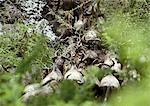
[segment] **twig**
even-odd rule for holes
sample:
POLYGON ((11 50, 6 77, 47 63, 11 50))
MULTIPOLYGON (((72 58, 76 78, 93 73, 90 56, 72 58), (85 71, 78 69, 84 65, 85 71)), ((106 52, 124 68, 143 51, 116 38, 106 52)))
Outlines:
MULTIPOLYGON (((76 30, 76 28, 66 22, 58 15, 50 8, 49 9, 50 12, 46 14, 51 14, 55 15, 56 18, 60 21, 61 21, 61 23, 65 25, 67 28, 68 26, 70 30, 71 29, 76 30)), ((80 35, 81 34, 76 31, 76 34, 80 35)))
POLYGON ((81 7, 85 4, 89 3, 90 2, 92 1, 90 0, 87 1, 82 3, 78 6, 75 8, 69 11, 72 12, 81 7))

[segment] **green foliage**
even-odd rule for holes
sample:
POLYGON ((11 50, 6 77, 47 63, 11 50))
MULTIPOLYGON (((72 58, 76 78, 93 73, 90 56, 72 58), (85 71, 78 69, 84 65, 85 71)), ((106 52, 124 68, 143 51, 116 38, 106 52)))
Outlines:
POLYGON ((110 44, 111 48, 116 48, 119 50, 115 50, 118 52, 119 56, 123 63, 125 63, 125 61, 130 61, 131 64, 136 66, 137 68, 139 63, 140 64, 145 61, 150 59, 149 56, 150 47, 149 38, 150 40, 148 25, 150 24, 148 23, 137 23, 131 22, 130 18, 125 15, 120 16, 120 14, 116 14, 118 15, 113 16, 111 21, 107 22, 105 25, 105 33, 103 33, 103 35, 107 41, 108 44, 110 44))
POLYGON ((5 34, 0 36, 0 44, 1 42, 0 49, 0 55, 1 59, 0 64, 4 65, 9 65, 18 66, 21 62, 21 64, 25 63, 23 62, 30 63, 32 59, 32 66, 33 64, 39 67, 44 67, 48 66, 52 63, 52 59, 51 58, 53 54, 54 50, 48 46, 48 40, 43 36, 33 33, 27 33, 28 26, 22 25, 24 24, 17 24, 19 23, 15 24, 13 30, 9 32, 8 33, 7 29, 5 34))
POLYGON ((20 84, 19 80, 19 76, 14 75, 12 74, 8 74, 0 73, 0 106, 24 106, 24 105, 20 100, 21 95, 23 88, 24 87, 20 84))
POLYGON ((86 73, 84 74, 88 74, 86 76, 90 78, 96 77, 100 76, 98 77, 103 76, 103 74, 102 70, 98 69, 100 68, 96 66, 89 66, 88 68, 87 66, 86 73))
POLYGON ((121 11, 126 14, 130 15, 131 18, 132 16, 132 20, 135 21, 143 21, 149 19, 150 6, 148 5, 150 5, 150 1, 148 0, 97 0, 98 4, 98 6, 102 14, 104 14, 104 16, 108 18, 116 12, 121 11))
MULTIPOLYGON (((12 106, 24 106, 25 104, 21 102, 20 98, 24 88, 22 84, 21 84, 22 79, 21 78, 24 74, 25 73, 30 71, 31 75, 34 76, 31 82, 30 83, 38 82, 38 80, 40 76, 40 71, 43 67, 50 66, 51 66, 52 62, 52 56, 54 51, 53 49, 49 47, 48 43, 49 41, 44 36, 34 33, 27 33, 27 29, 30 27, 19 23, 16 23, 13 27, 12 25, 12 30, 10 31, 4 28, 5 34, 0 36, 0 62, 0 88, 0 105, 3 106, 7 106, 5 105, 12 106), (7 71, 11 73, 9 73, 5 72, 7 71)), ((6 27, 8 26, 3 26, 6 27)))
POLYGON ((150 40, 149 42, 150 36, 150 32, 148 28, 148 27, 150 23, 145 23, 148 21, 141 23, 132 21, 131 17, 124 15, 126 14, 119 14, 121 13, 113 15, 109 21, 108 20, 104 26, 104 28, 105 30, 103 34, 105 41, 110 45, 110 49, 114 49, 119 55, 121 62, 124 64, 128 63, 133 68, 137 69, 141 74, 141 79, 142 79, 139 83, 132 85, 129 84, 128 86, 124 87, 123 88, 120 92, 117 93, 113 96, 112 97, 110 101, 110 105, 115 106, 139 106, 145 104, 145 106, 149 106, 150 104, 149 99, 148 101, 149 95, 146 95, 150 93, 149 87, 150 87, 148 80, 150 79, 149 74, 150 66, 149 68, 150 58, 150 40), (132 99, 135 98, 137 99, 132 99))

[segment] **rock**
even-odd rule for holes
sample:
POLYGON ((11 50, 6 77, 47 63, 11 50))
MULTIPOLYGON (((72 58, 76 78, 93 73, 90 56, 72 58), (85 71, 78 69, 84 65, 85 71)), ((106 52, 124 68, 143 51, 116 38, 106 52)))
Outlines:
POLYGON ((83 74, 79 71, 81 70, 79 69, 74 65, 72 65, 71 69, 67 71, 65 75, 64 74, 64 79, 77 81, 77 83, 82 84, 85 82, 83 78, 83 74))
POLYGON ((52 81, 53 80, 59 81, 63 79, 63 76, 61 71, 55 63, 53 66, 53 68, 52 72, 47 75, 42 81, 41 84, 44 85, 52 81))
POLYGON ((120 86, 119 82, 115 76, 112 75, 108 75, 103 78, 102 79, 100 83, 101 88, 102 87, 106 87, 119 88, 120 86))
POLYGON ((121 72, 121 65, 116 58, 112 58, 112 61, 114 61, 114 65, 110 68, 113 70, 117 72, 121 72))
POLYGON ((34 31, 35 32, 41 34, 42 34, 48 37, 50 41, 54 41, 56 37, 55 33, 52 30, 51 26, 50 26, 48 21, 46 19, 42 19, 42 15, 41 11, 42 12, 44 7, 46 4, 46 2, 42 0, 29 0, 23 1, 25 0, 20 0, 21 8, 23 11, 24 18, 25 17, 27 18, 24 21, 24 23, 28 25, 29 24, 30 24, 34 27, 33 28, 29 28, 27 32, 29 33, 34 31))
POLYGON ((96 30, 92 29, 90 30, 88 30, 86 34, 85 33, 84 38, 86 41, 91 40, 99 40, 97 38, 97 34, 96 30))
POLYGON ((7 0, 0 0, 0 5, 6 1, 7 0))
POLYGON ((40 84, 38 83, 34 83, 36 84, 27 85, 24 90, 24 93, 31 92, 39 88, 40 88, 40 84))
POLYGON ((79 20, 78 21, 74 23, 74 28, 78 31, 79 30, 84 26, 85 22, 86 21, 79 20))
POLYGON ((28 28, 27 32, 30 33, 35 32, 39 34, 41 34, 45 36, 47 36, 50 41, 54 41, 56 39, 56 35, 55 34, 52 30, 51 26, 50 26, 48 21, 46 19, 42 19, 39 21, 37 21, 33 19, 31 19, 30 22, 24 21, 26 25, 29 25, 30 24, 34 27, 28 28))
POLYGON ((30 98, 30 97, 38 95, 48 95, 48 94, 53 92, 53 90, 50 86, 49 84, 45 85, 46 86, 42 86, 38 83, 34 83, 36 84, 27 85, 24 90, 24 93, 21 99, 25 102, 29 100, 30 98))
POLYGON ((55 32, 54 34, 50 25, 49 27, 49 22, 45 19, 41 19, 41 20, 36 22, 35 29, 36 32, 42 34, 46 36, 52 41, 54 41, 56 37, 55 32))
POLYGON ((19 2, 21 5, 21 9, 23 10, 24 14, 27 18, 32 20, 33 19, 40 19, 42 15, 41 16, 41 11, 43 11, 43 8, 46 4, 47 3, 42 0, 19 0, 19 2))
POLYGON ((121 63, 119 63, 119 62, 116 55, 114 54, 107 53, 109 54, 106 55, 106 59, 104 61, 104 63, 103 63, 101 68, 104 69, 110 68, 112 70, 116 72, 120 72, 121 70, 121 63))
POLYGON ((106 87, 106 91, 104 101, 105 103, 107 101, 110 90, 111 89, 118 89, 120 86, 120 84, 116 77, 112 75, 108 75, 104 77, 103 77, 99 85, 101 87, 106 87))

